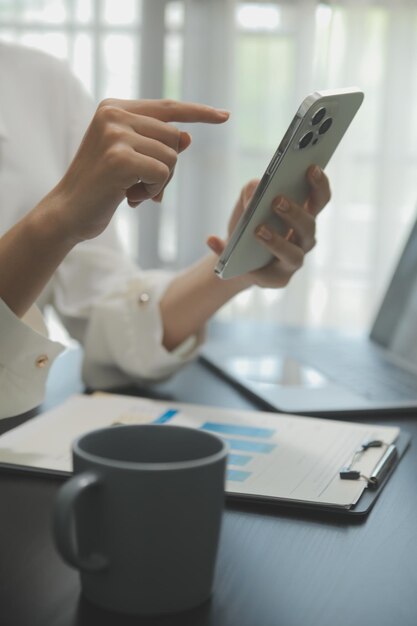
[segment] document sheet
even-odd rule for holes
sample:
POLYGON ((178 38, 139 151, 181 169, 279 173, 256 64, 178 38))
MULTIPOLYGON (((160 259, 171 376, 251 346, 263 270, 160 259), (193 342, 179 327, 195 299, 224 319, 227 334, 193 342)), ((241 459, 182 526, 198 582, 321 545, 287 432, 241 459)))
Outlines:
POLYGON ((11 464, 15 466, 68 473, 72 472, 71 447, 72 441, 85 432, 110 425, 159 423, 166 426, 179 425, 202 429, 216 434, 225 439, 229 447, 226 487, 228 493, 256 498, 324 504, 348 509, 357 502, 367 485, 366 479, 342 480, 339 475, 340 468, 350 465, 364 476, 369 476, 384 454, 386 447, 370 448, 361 454, 361 446, 364 441, 376 439, 381 440, 387 445, 393 443, 399 435, 399 428, 265 412, 216 408, 207 406, 165 402, 129 396, 107 394, 74 395, 64 403, 0 436, 0 464, 11 464))

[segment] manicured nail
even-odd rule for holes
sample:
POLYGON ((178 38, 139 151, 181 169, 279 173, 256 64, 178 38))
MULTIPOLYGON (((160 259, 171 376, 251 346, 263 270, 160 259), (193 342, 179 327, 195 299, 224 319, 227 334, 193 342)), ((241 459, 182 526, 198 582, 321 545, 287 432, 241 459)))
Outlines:
POLYGON ((322 170, 317 166, 316 165, 313 169, 312 173, 313 179, 317 182, 319 182, 322 176, 322 170))
POLYGON ((282 196, 274 206, 274 209, 278 211, 285 212, 289 211, 289 202, 284 198, 282 196))
POLYGON ((257 229, 256 234, 266 241, 270 241, 272 238, 272 234, 269 229, 262 225, 257 229))
POLYGON ((290 228, 285 237, 286 242, 287 241, 291 241, 292 237, 293 236, 295 231, 294 230, 293 228, 290 228))

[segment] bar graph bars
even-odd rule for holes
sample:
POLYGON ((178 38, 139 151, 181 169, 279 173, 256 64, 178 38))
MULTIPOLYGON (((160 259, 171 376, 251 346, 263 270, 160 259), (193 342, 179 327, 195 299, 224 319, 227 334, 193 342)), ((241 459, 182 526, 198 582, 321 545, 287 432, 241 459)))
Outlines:
MULTIPOLYGON (((200 427, 201 429, 221 436, 227 443, 229 447, 228 464, 226 477, 228 481, 242 482, 251 476, 250 466, 256 459, 258 455, 264 455, 269 454, 276 449, 277 444, 271 441, 276 433, 276 430, 271 428, 263 428, 251 425, 206 421, 200 427)), ((165 424, 175 417, 180 417, 180 412, 176 409, 167 409, 152 422, 155 424, 165 424)))
POLYGON ((228 443, 230 451, 228 458, 228 464, 226 476, 227 481, 242 482, 251 476, 252 472, 242 468, 252 463, 258 454, 262 455, 271 453, 277 446, 269 441, 275 434, 275 429, 265 428, 236 424, 231 424, 216 422, 205 422, 201 427, 202 429, 219 435, 228 443), (241 452, 250 454, 239 454, 241 452))
POLYGON ((217 433, 223 435, 230 435, 245 436, 255 438, 270 438, 275 434, 275 430, 267 428, 261 428, 249 426, 227 424, 211 422, 205 422, 201 428, 205 430, 217 433))
POLYGON ((169 409, 166 411, 156 419, 152 422, 155 424, 163 424, 171 420, 178 412, 178 410, 174 409, 169 409))

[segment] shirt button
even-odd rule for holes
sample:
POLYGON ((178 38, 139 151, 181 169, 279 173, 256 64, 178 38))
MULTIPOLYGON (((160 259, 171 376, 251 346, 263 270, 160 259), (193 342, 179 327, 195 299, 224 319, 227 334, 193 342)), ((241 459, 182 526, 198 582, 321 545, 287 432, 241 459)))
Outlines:
POLYGON ((36 358, 35 363, 36 367, 41 368, 42 368, 46 367, 49 361, 49 357, 45 354, 41 354, 43 355, 40 355, 36 358))
POLYGON ((140 306, 144 305, 148 303, 150 299, 150 297, 149 293, 145 292, 142 292, 139 297, 138 300, 138 302, 140 306))

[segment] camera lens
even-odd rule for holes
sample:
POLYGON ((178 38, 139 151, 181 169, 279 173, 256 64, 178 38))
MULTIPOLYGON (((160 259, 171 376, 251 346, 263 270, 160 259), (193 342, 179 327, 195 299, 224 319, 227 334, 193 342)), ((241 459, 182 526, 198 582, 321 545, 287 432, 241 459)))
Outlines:
POLYGON ((304 135, 299 141, 298 145, 300 149, 305 148, 310 142, 313 136, 313 132, 310 131, 304 135))
POLYGON ((321 135, 327 132, 330 127, 331 127, 332 123, 332 117, 331 119, 330 117, 326 119, 320 127, 319 130, 319 134, 321 135))
POLYGON ((321 122, 324 117, 326 113, 326 109, 323 107, 319 109, 318 109, 312 118, 312 124, 315 125, 321 122))

